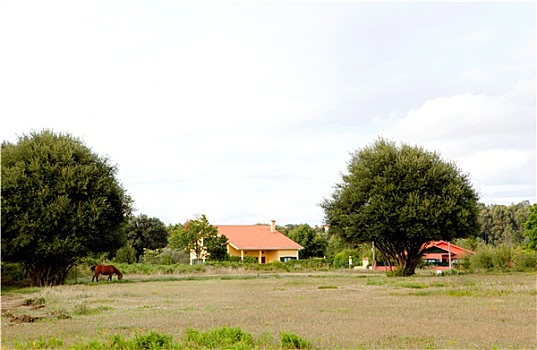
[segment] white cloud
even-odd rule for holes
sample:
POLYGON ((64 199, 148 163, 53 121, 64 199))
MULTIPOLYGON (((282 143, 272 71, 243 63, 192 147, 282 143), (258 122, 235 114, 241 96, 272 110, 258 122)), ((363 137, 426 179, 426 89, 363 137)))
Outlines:
POLYGON ((437 151, 446 159, 456 162, 464 173, 468 173, 475 187, 480 192, 484 200, 491 201, 495 193, 505 193, 506 188, 512 187, 514 193, 509 197, 521 200, 535 200, 535 134, 536 124, 534 98, 533 105, 527 95, 532 91, 535 95, 535 85, 526 81, 522 81, 511 90, 500 96, 476 95, 468 93, 452 96, 435 98, 425 102, 419 108, 413 109, 403 116, 393 113, 385 118, 377 118, 376 123, 385 123, 385 136, 408 143, 421 145, 430 150, 437 151), (521 196, 520 192, 521 188, 526 190, 521 196))
POLYGON ((528 4, 313 3, 166 3, 55 2, 3 2, 0 6, 0 46, 6 54, 0 55, 0 112, 2 118, 1 139, 14 141, 16 135, 46 128, 78 135, 99 154, 108 155, 119 167, 119 177, 133 196, 140 211, 168 222, 181 222, 197 213, 206 213, 214 223, 263 222, 274 218, 281 224, 303 222, 321 224, 322 214, 317 204, 330 194, 352 152, 383 135, 399 141, 420 144, 458 162, 489 201, 510 197, 509 187, 514 197, 536 199, 530 189, 535 188, 535 18, 527 14, 528 4))

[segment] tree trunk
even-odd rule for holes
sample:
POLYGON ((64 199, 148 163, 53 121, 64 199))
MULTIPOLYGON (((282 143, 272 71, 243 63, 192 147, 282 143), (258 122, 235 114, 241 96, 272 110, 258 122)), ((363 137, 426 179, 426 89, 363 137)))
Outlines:
POLYGON ((41 287, 59 285, 64 284, 68 273, 77 261, 52 261, 46 260, 39 262, 25 262, 24 264, 28 275, 31 280, 33 285, 41 287))

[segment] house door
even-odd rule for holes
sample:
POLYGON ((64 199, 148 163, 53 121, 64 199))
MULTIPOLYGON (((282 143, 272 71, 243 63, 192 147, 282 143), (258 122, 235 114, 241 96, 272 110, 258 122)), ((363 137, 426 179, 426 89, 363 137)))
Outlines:
POLYGON ((261 263, 264 264, 266 263, 266 257, 262 256, 264 257, 261 257, 261 263))

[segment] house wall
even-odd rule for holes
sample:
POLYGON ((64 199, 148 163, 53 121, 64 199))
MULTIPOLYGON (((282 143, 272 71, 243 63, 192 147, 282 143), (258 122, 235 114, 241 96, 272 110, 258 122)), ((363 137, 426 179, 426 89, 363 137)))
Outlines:
POLYGON ((274 259, 270 261, 280 261, 281 258, 295 258, 297 261, 299 257, 298 252, 298 250, 276 250, 278 251, 273 251, 274 255, 274 259))
MULTIPOLYGON (((244 257, 251 257, 259 259, 261 257, 260 263, 262 262, 264 257, 264 263, 268 263, 276 261, 280 261, 280 258, 291 257, 289 258, 294 258, 298 259, 298 250, 243 250, 244 257)), ((228 246, 228 255, 233 256, 241 257, 241 251, 236 249, 229 245, 228 246)))

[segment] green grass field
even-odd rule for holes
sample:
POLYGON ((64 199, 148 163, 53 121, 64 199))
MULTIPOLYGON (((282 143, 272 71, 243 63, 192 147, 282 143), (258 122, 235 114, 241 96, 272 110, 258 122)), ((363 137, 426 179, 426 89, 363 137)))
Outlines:
POLYGON ((237 327, 253 336, 262 348, 279 348, 281 332, 290 332, 308 341, 313 348, 331 349, 335 348, 494 349, 535 349, 537 345, 536 275, 532 273, 500 274, 473 274, 440 276, 426 275, 407 278, 388 278, 384 274, 348 272, 344 273, 279 274, 261 273, 206 275, 179 275, 159 276, 125 275, 122 281, 92 283, 88 274, 87 282, 50 288, 7 289, 2 292, 2 349, 47 348, 63 348, 92 341, 106 341, 117 334, 127 339, 151 332, 166 334, 179 341, 188 329, 205 331, 224 326, 237 327))

